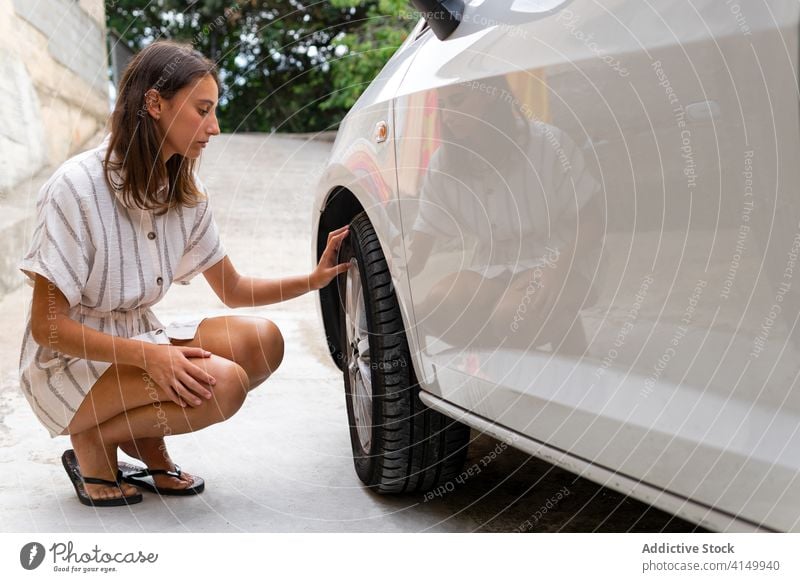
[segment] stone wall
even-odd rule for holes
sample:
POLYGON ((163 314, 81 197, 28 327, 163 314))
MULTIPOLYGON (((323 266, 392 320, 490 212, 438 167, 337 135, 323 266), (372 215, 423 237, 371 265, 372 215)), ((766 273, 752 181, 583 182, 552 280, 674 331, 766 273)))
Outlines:
POLYGON ((81 149, 82 145, 103 128, 110 113, 104 6, 102 0, 0 0, 0 198, 20 183, 48 166, 55 166, 81 149))

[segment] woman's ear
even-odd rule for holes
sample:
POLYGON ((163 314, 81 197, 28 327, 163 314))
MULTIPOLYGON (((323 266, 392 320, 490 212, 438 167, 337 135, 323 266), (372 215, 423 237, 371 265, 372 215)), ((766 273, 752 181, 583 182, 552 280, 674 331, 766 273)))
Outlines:
POLYGON ((156 89, 152 88, 145 93, 145 106, 147 111, 151 117, 157 120, 160 118, 161 112, 161 98, 159 93, 156 89))

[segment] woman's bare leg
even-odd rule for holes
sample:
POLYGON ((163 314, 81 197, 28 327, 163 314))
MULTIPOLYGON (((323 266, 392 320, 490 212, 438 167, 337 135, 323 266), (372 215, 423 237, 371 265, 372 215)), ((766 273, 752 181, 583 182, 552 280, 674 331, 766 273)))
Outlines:
MULTIPOLYGON (((87 476, 113 480, 117 470, 117 448, 116 444, 99 442, 93 432, 97 425, 113 417, 129 408, 135 408, 170 398, 159 386, 146 382, 147 376, 142 369, 127 365, 112 365, 101 375, 79 407, 65 433, 69 434, 82 474, 87 476)), ((137 488, 125 483, 121 489, 95 484, 85 484, 88 496, 97 499, 114 498, 135 493, 137 488)))
MULTIPOLYGON (((140 460, 150 469, 163 469, 171 471, 175 471, 175 464, 169 454, 163 437, 144 437, 124 442, 119 444, 119 449, 131 457, 140 460)), ((174 477, 166 475, 153 475, 154 482, 157 487, 172 488, 183 488, 191 486, 194 481, 194 476, 189 473, 182 471, 179 477, 174 477)))
MULTIPOLYGON (((96 426, 71 436, 82 471, 87 475, 96 476, 103 467, 116 466, 116 450, 120 444, 131 440, 160 439, 168 435, 192 432, 230 418, 244 402, 249 384, 246 371, 231 361, 229 366, 223 371, 217 370, 213 374, 217 380, 211 399, 205 400, 198 406, 181 407, 173 402, 159 401, 126 411, 96 426)), ((116 497, 120 495, 118 489, 98 485, 93 492, 91 484, 87 484, 87 492, 93 497, 116 497)), ((187 479, 172 487, 189 486, 192 482, 192 476, 187 474, 187 479)), ((123 492, 127 495, 136 490, 123 487, 123 492)))
MULTIPOLYGON (((90 430, 70 435, 72 444, 83 476, 114 480, 117 467, 117 445, 110 443, 104 443, 93 438, 90 430)), ((139 489, 129 484, 123 483, 120 488, 102 485, 86 483, 85 490, 91 499, 108 499, 134 495, 139 489)))
POLYGON ((228 419, 240 409, 246 398, 248 383, 247 375, 243 368, 233 362, 223 375, 219 371, 215 373, 216 381, 211 399, 202 401, 200 405, 182 407, 170 401, 147 405, 128 411, 108 420, 96 427, 96 431, 103 442, 116 445, 135 439, 152 438, 193 432, 228 419))
MULTIPOLYGON (((251 390, 266 380, 280 365, 283 359, 284 345, 283 338, 279 328, 270 320, 255 316, 221 316, 208 318, 202 321, 194 338, 190 340, 170 340, 175 345, 193 347, 200 347, 229 360, 236 362, 244 368, 250 380, 249 390, 251 390)), ((128 455, 142 461, 149 469, 163 469, 174 470, 174 463, 170 457, 163 437, 147 437, 120 443, 119 448, 128 455)), ((157 486, 179 488, 191 486, 193 479, 191 474, 182 471, 180 479, 164 475, 156 475, 153 480, 157 486)))
MULTIPOLYGON (((105 479, 113 479, 117 468, 117 448, 119 444, 133 440, 159 438, 172 434, 181 434, 201 429, 231 417, 244 402, 249 384, 246 371, 234 362, 213 356, 209 358, 197 358, 197 364, 213 375, 217 382, 212 389, 212 397, 199 405, 182 407, 168 399, 159 386, 155 388, 162 393, 163 400, 155 399, 141 406, 123 412, 94 426, 69 434, 83 475, 105 479)), ((103 498, 120 497, 119 488, 102 485, 86 484, 86 491, 92 498, 103 498)), ((130 495, 135 489, 126 485, 121 490, 126 495, 130 495)), ((181 486, 184 480, 168 486, 181 486)), ((187 481, 191 483, 192 476, 187 474, 187 481)))
MULTIPOLYGON (((195 407, 190 405, 184 408, 172 402, 159 386, 142 380, 138 368, 119 365, 117 377, 103 375, 92 390, 95 394, 94 418, 102 420, 99 424, 85 420, 86 413, 77 420, 90 423, 88 427, 72 426, 71 439, 82 473, 87 476, 113 479, 117 469, 117 447, 121 443, 144 438, 161 438, 170 434, 180 434, 205 427, 230 417, 243 404, 249 385, 249 379, 244 369, 234 362, 213 355, 208 358, 193 358, 196 364, 214 376, 217 382, 212 388, 212 397, 195 407), (137 407, 126 410, 110 418, 104 416, 109 403, 101 398, 110 393, 116 396, 122 393, 125 403, 140 403, 137 407), (123 396, 129 392, 134 392, 127 398, 123 396), (112 385, 118 379, 119 385, 112 385), (134 397, 138 389, 139 395, 134 397)), ((87 493, 94 498, 120 497, 119 488, 92 484, 86 484, 87 493)), ((134 488, 123 486, 122 492, 128 496, 134 488)), ((180 486, 182 482, 166 476, 174 483, 168 486, 180 486)), ((91 410, 91 401, 81 404, 91 410)))
POLYGON ((276 370, 281 363, 284 355, 284 341, 280 329, 271 320, 256 316, 220 316, 208 318, 202 321, 194 338, 190 340, 170 340, 173 345, 193 347, 199 347, 241 365, 246 371, 250 380, 251 389, 263 382, 276 370))
MULTIPOLYGON (((144 370, 131 366, 113 365, 95 384, 65 433, 71 435, 79 463, 85 475, 112 479, 117 469, 116 449, 111 450, 108 440, 102 441, 98 426, 118 416, 126 419, 126 411, 148 406, 157 407, 159 403, 172 402, 160 387, 147 380, 144 370)), ((216 354, 210 358, 191 358, 197 365, 208 365, 208 372, 217 377, 215 370, 220 360, 237 363, 245 372, 248 378, 248 391, 262 382, 281 364, 283 356, 283 338, 277 326, 265 318, 249 316, 225 316, 208 318, 201 323, 193 340, 173 341, 175 345, 201 347, 216 354)), ((175 469, 163 439, 164 433, 156 436, 143 436, 131 438, 116 444, 127 454, 144 462, 150 468, 175 469)), ((185 487, 191 485, 192 475, 182 472, 183 480, 161 475, 153 477, 158 487, 185 487)), ((93 497, 120 497, 119 489, 97 485, 87 484, 87 492, 93 497)), ((126 485, 122 487, 126 495, 136 490, 126 485)), ((200 423, 194 422, 194 426, 200 428, 200 423)))

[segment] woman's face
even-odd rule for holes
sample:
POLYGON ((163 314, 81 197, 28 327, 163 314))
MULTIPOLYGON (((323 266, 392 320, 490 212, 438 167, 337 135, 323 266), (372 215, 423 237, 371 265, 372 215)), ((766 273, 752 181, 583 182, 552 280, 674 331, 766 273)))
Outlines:
POLYGON ((162 133, 165 137, 162 146, 162 158, 165 162, 176 153, 190 159, 198 158, 210 137, 220 133, 216 112, 218 89, 217 83, 210 74, 198 79, 177 92, 171 99, 160 98, 161 108, 156 121, 162 133))

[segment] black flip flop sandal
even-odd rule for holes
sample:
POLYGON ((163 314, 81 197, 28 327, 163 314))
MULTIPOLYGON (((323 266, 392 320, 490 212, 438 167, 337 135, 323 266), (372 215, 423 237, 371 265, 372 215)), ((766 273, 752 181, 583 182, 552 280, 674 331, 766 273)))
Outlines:
POLYGON ((170 487, 157 487, 153 478, 154 475, 166 475, 179 478, 181 474, 181 468, 176 464, 176 471, 171 471, 164 469, 149 469, 123 462, 119 462, 119 467, 122 473, 122 479, 128 483, 160 495, 175 496, 186 496, 200 494, 204 489, 205 483, 201 477, 194 476, 194 481, 191 486, 181 489, 170 487))
POLYGON ((86 477, 81 475, 77 459, 73 449, 68 449, 62 455, 62 463, 74 487, 79 500, 83 505, 98 507, 104 507, 128 505, 139 503, 144 499, 140 492, 130 495, 116 498, 104 499, 95 499, 90 496, 85 488, 85 483, 121 487, 123 480, 122 470, 118 470, 115 480, 109 480, 92 477, 86 477))

